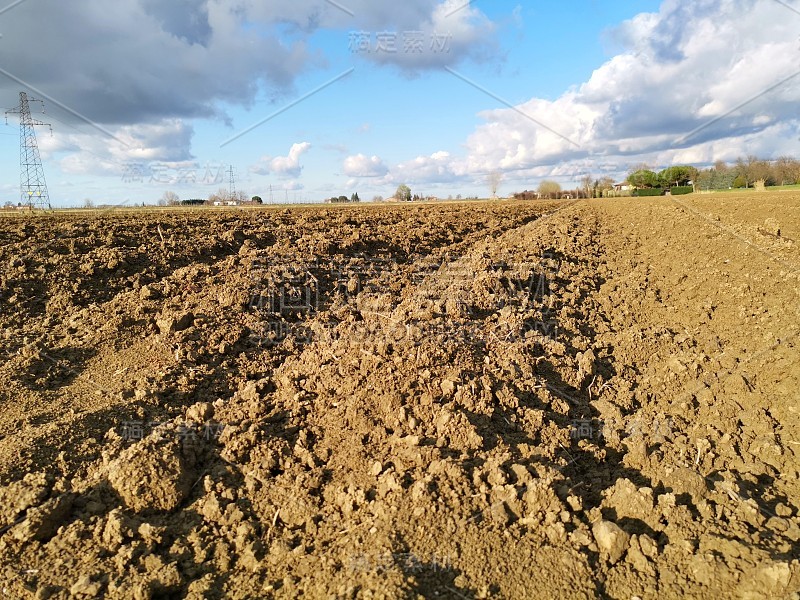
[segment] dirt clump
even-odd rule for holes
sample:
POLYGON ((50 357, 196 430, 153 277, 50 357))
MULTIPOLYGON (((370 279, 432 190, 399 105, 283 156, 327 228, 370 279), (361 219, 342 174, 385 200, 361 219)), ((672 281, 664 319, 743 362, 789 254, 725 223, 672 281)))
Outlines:
POLYGON ((188 464, 188 460, 182 454, 180 445, 176 440, 163 443, 148 439, 125 450, 107 466, 108 480, 112 488, 120 497, 125 507, 138 512, 147 510, 168 512, 177 508, 187 497, 194 482, 192 470, 188 464))

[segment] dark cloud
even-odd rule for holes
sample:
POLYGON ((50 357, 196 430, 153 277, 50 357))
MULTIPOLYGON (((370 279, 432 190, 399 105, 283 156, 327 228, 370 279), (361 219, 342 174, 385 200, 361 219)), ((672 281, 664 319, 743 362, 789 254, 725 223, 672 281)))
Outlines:
MULTIPOLYGON (((163 7, 152 0, 119 0, 111 9, 107 3, 94 0, 78 0, 68 3, 51 0, 37 0, 24 3, 0 16, 0 30, 3 34, 0 67, 22 81, 91 120, 102 124, 119 125, 148 122, 171 117, 221 117, 218 107, 221 102, 244 105, 252 102, 260 86, 284 90, 291 87, 297 75, 311 65, 312 59, 303 40, 286 42, 270 27, 259 28, 247 27, 242 12, 199 0, 184 0, 163 7)), ((10 98, 21 88, 18 81, 3 76, 0 80, 0 93, 10 98)), ((76 117, 51 105, 61 118, 77 122, 76 117)))
POLYGON ((167 2, 160 0, 143 0, 142 6, 145 12, 156 19, 161 25, 163 30, 191 44, 198 44, 208 48, 211 38, 212 32, 205 0, 171 0, 167 2))
MULTIPOLYGON (((414 69, 456 62, 481 45, 489 23, 472 7, 448 18, 446 5, 434 0, 418 0, 397 4, 342 0, 343 11, 325 0, 298 0, 294 2, 267 2, 252 0, 116 0, 113 6, 102 0, 29 0, 0 15, 0 67, 12 76, 0 76, 0 94, 10 105, 22 85, 32 88, 72 109, 66 112, 52 102, 50 108, 59 119, 78 123, 77 112, 95 123, 114 126, 153 122, 166 118, 225 118, 221 105, 250 106, 261 92, 274 99, 290 93, 299 74, 323 63, 323 58, 308 48, 310 32, 322 27, 341 30, 343 46, 347 44, 348 29, 423 31, 428 36, 438 27, 449 38, 447 52, 432 53, 427 38, 422 55, 403 53, 378 61, 414 69)), ((458 4, 462 0, 446 0, 458 4)))

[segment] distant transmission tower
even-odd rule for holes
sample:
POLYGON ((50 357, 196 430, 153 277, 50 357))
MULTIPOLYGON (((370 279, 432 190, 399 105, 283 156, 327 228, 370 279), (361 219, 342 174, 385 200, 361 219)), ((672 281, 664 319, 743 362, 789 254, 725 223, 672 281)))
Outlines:
POLYGON ((235 195, 235 177, 233 167, 234 166, 230 165, 228 173, 229 173, 229 188, 230 196, 232 199, 235 195))
POLYGON ((35 126, 49 126, 52 135, 52 128, 50 124, 33 119, 30 110, 30 102, 40 102, 44 114, 44 101, 29 98, 25 92, 20 92, 20 103, 18 107, 7 110, 5 114, 7 123, 9 114, 20 114, 20 132, 21 202, 31 207, 51 208, 50 202, 35 131, 35 126))

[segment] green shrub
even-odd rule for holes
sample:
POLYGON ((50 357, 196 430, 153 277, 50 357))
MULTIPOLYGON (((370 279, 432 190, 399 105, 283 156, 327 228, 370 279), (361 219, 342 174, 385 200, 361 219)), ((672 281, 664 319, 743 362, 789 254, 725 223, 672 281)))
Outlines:
POLYGON ((633 191, 633 196, 637 197, 652 196, 659 196, 663 194, 663 190, 659 188, 645 188, 639 189, 633 191))
POLYGON ((743 188, 747 187, 747 182, 746 178, 740 175, 734 179, 733 184, 733 188, 740 189, 738 188, 743 188))
POLYGON ((693 193, 694 190, 692 186, 673 186, 670 191, 671 195, 683 195, 693 193))

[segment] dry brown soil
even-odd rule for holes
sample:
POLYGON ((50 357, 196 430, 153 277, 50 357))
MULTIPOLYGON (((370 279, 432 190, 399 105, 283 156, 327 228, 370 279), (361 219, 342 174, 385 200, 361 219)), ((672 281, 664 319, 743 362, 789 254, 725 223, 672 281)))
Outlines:
POLYGON ((544 203, 449 204, 437 206, 311 208, 238 212, 187 211, 0 217, 0 598, 679 598, 800 598, 800 359, 799 350, 800 195, 783 193, 544 203))

